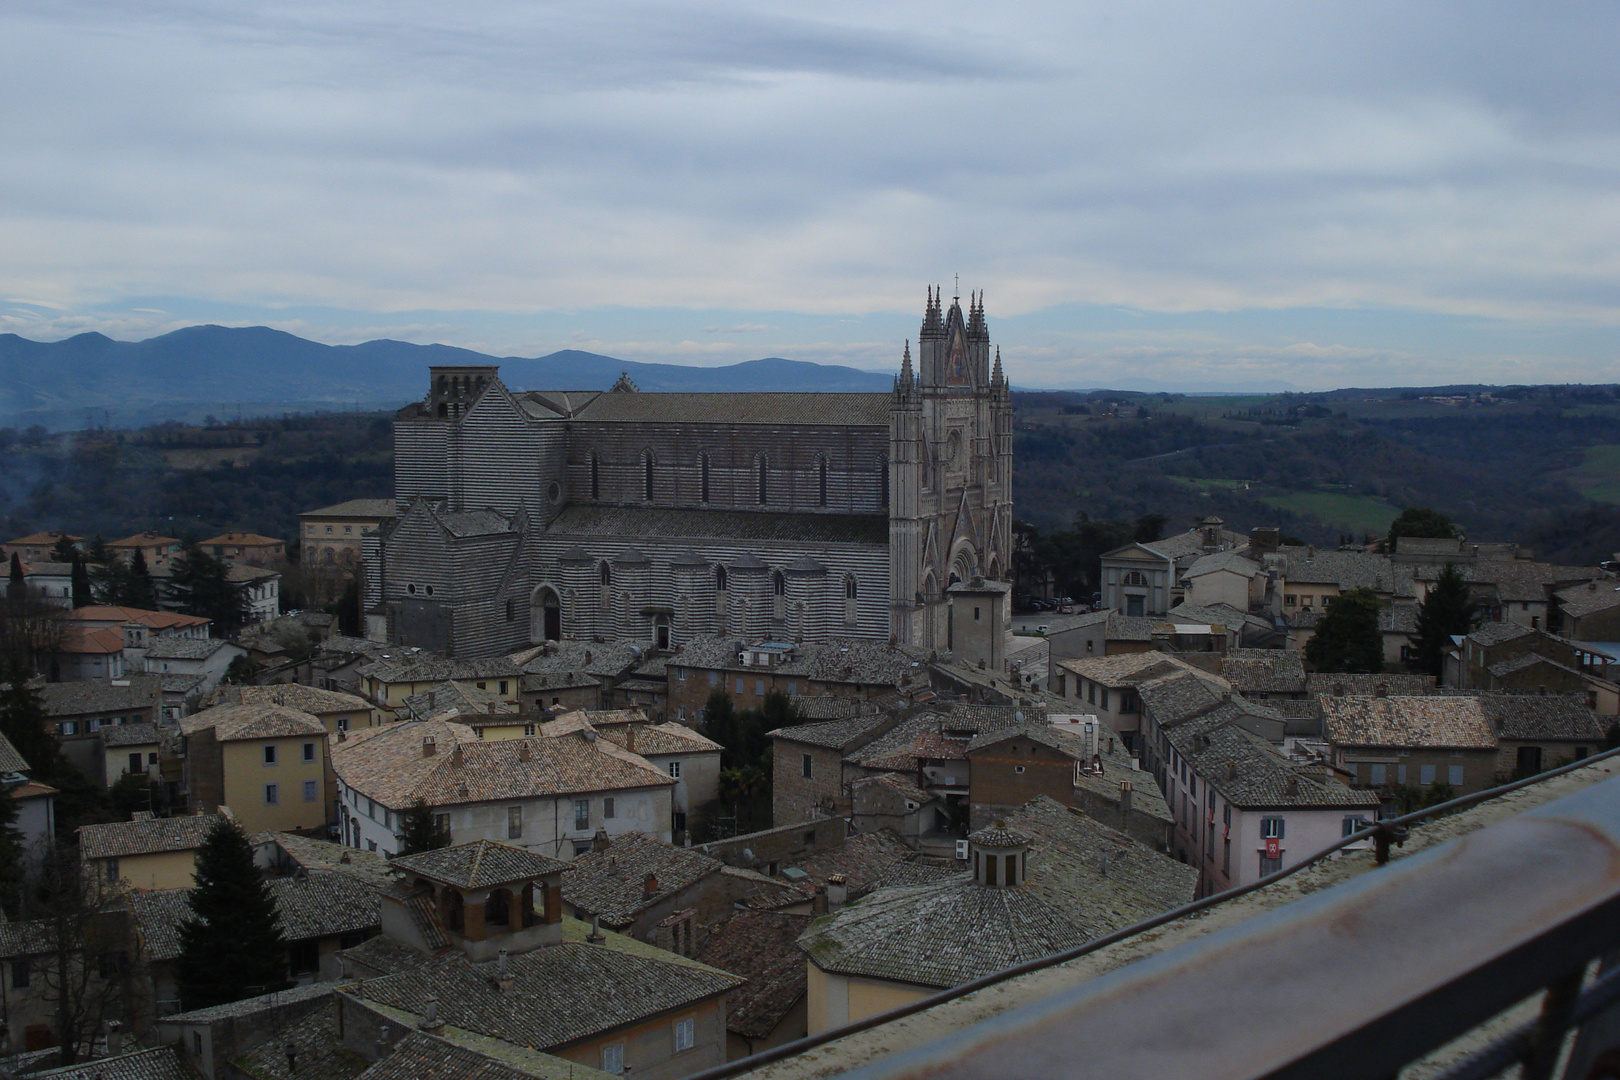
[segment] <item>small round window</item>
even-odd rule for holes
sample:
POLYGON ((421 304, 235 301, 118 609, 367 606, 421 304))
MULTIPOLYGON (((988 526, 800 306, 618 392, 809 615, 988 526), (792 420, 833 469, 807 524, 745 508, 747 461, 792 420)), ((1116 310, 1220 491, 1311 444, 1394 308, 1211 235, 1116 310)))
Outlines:
POLYGON ((555 504, 561 500, 562 491, 559 483, 554 481, 549 485, 547 493, 549 501, 555 504))
POLYGON ((407 589, 408 593, 414 595, 416 592, 416 585, 412 584, 408 584, 407 589))
POLYGON ((425 586, 425 591, 427 595, 432 596, 434 593, 434 587, 430 585, 425 586))

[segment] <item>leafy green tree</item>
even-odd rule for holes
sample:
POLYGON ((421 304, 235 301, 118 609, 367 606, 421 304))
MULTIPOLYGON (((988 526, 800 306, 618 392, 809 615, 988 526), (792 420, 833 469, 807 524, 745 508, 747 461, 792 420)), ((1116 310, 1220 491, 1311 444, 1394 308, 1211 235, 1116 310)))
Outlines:
POLYGON ((1445 651, 1453 636, 1467 634, 1473 627, 1476 606, 1471 596, 1470 589, 1461 572, 1455 565, 1447 563, 1419 609, 1416 638, 1416 664, 1422 672, 1438 677, 1442 675, 1445 651))
POLYGON ((188 1010, 213 1006, 287 988, 287 948, 273 894, 253 860, 253 849, 247 837, 233 821, 222 819, 209 833, 196 856, 195 883, 187 900, 192 914, 179 928, 180 950, 175 966, 183 1007, 188 1010))
POLYGON ((245 654, 232 659, 223 676, 223 682, 239 685, 245 685, 252 684, 260 670, 260 666, 245 654))
POLYGON ((1317 623, 1315 634, 1306 645, 1306 659, 1318 672, 1379 673, 1383 666, 1383 645, 1378 623, 1380 603, 1372 589, 1361 588, 1352 590, 1330 600, 1326 611, 1317 623))
POLYGON ((419 798, 403 815, 400 834, 400 855, 409 855, 421 852, 440 849, 451 845, 451 834, 447 821, 443 821, 419 798))
POLYGON ((1428 538, 1457 538, 1460 534, 1452 520, 1444 514, 1428 508, 1406 507, 1391 523, 1387 539, 1390 548, 1398 537, 1428 538))
POLYGON ((90 579, 85 563, 77 551, 73 551, 71 559, 71 599, 73 608, 86 607, 93 603, 93 597, 90 579))
POLYGON ((229 565, 207 554, 194 542, 190 542, 173 562, 171 568, 171 585, 181 612, 210 619, 217 636, 228 637, 234 635, 250 620, 251 614, 246 595, 238 584, 229 580, 229 565))
POLYGON ((158 600, 156 584, 152 576, 143 549, 136 547, 126 574, 126 592, 124 603, 130 607, 145 610, 158 610, 158 600))

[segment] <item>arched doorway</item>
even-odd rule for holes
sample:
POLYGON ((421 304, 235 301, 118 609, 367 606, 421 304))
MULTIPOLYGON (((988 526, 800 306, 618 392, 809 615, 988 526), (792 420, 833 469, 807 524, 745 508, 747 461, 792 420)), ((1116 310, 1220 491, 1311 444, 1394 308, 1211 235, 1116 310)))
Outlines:
POLYGON ((655 647, 661 650, 666 650, 670 648, 671 636, 671 624, 669 616, 665 614, 654 615, 653 624, 653 639, 655 647))
POLYGON ((560 599, 556 591, 549 586, 542 586, 535 591, 531 600, 531 641, 555 641, 561 639, 560 618, 560 599))

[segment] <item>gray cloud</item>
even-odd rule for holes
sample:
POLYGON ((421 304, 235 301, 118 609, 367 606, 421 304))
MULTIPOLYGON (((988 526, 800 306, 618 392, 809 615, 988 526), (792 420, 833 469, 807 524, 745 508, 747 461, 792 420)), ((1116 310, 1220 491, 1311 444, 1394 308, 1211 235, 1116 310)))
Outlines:
MULTIPOLYGON (((1620 324, 1620 73, 1609 55, 1620 12, 1602 5, 1239 4, 793 5, 780 4, 280 3, 19 1, 0 12, 0 227, 0 296, 0 326, 33 336, 186 322, 187 302, 255 307, 246 321, 293 324, 279 309, 313 306, 355 313, 326 327, 329 341, 369 328, 440 328, 457 345, 489 340, 476 313, 727 310, 692 329, 595 318, 588 338, 683 355, 857 347, 787 330, 772 313, 911 313, 922 283, 960 269, 1001 317, 1083 303, 1159 312, 1385 310, 1500 319, 1517 327, 1620 324)), ((1410 341, 1383 352, 1350 342, 1258 332, 1200 351, 1139 339, 1116 347, 1078 335, 1018 343, 1043 382, 1084 380, 1098 368, 1315 382, 1384 370, 1440 373, 1456 362, 1546 369, 1548 378, 1595 377, 1590 357, 1519 342, 1493 351, 1410 341)))

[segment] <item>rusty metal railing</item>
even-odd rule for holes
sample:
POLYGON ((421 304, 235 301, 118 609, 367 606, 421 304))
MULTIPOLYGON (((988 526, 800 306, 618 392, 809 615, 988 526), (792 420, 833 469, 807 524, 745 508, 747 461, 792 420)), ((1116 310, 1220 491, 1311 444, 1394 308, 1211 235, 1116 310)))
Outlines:
MULTIPOLYGON (((1589 959, 1609 948, 1607 933, 1620 937, 1620 780, 1612 780, 1476 834, 1400 861, 1395 867, 1361 877, 1218 934, 1100 978, 1056 999, 999 1017, 934 1048, 921 1047, 868 1066, 851 1075, 867 1080, 913 1080, 925 1074, 932 1080, 954 1077, 1015 1080, 1023 1076, 1105 1075, 1120 1080, 1135 1076, 1382 1078, 1504 1008, 1558 982, 1577 977, 1589 959), (1525 940, 1514 946, 1514 961, 1506 963, 1505 938, 1494 949, 1476 935, 1486 927, 1473 925, 1465 934, 1450 917, 1403 906, 1408 926, 1452 948, 1451 975, 1474 988, 1458 1000, 1405 1001, 1386 1013, 1364 1015, 1366 1001, 1384 1002, 1392 983, 1405 974, 1437 969, 1415 954, 1399 919, 1383 940, 1364 942, 1368 956, 1338 956, 1331 964, 1322 957, 1259 948, 1268 940, 1294 939, 1281 932, 1286 925, 1323 927, 1312 914, 1330 897, 1346 898, 1355 889, 1359 904, 1375 896, 1382 903, 1393 903, 1405 892, 1434 898, 1436 888, 1416 884, 1439 852, 1466 847, 1477 854, 1479 837, 1489 834, 1497 844, 1503 828, 1526 820, 1517 829, 1550 830, 1565 838, 1584 836, 1591 842, 1584 854, 1612 871, 1614 893, 1603 902, 1608 928, 1571 941, 1525 940), (1098 1003, 1083 1007, 1074 997, 1108 993, 1119 981, 1145 979, 1181 964, 1191 964, 1181 977, 1204 984, 1196 997, 1206 1002, 1210 1016, 1158 1016, 1153 999, 1135 1001, 1137 1011, 1130 1017, 1113 1016, 1090 1037, 1092 1053, 1059 1030, 1020 1033, 1007 1043, 994 1032, 1006 1035, 1039 1015, 1061 1009, 1068 1018, 1057 1027, 1077 1031, 1081 1015, 1098 1003), (1275 998, 1280 974, 1298 972, 1301 960, 1318 975, 1313 986, 1295 986, 1306 1007, 1333 1018, 1338 1033, 1307 1054, 1301 1047, 1318 1028, 1300 1025, 1299 1009, 1279 1008, 1288 1002, 1275 998), (1338 1002, 1346 993, 1361 1004, 1353 1011, 1364 1024, 1386 1016, 1404 1017, 1429 1035, 1395 1038, 1397 1025, 1380 1021, 1377 1054, 1340 1044, 1354 1032, 1338 1002), (1270 972, 1245 968, 1245 978, 1223 981, 1217 990, 1209 981, 1218 966, 1209 966, 1217 954, 1236 961, 1246 954, 1269 956, 1280 967, 1270 972), (1552 827, 1565 805, 1601 790, 1605 793, 1597 803, 1581 803, 1585 820, 1552 827), (1200 1061, 1161 1062, 1155 1043, 1198 1048, 1200 1061), (1191 1037, 1202 1026, 1244 1034, 1236 1047, 1191 1037), (1013 1063, 1031 1061, 1031 1048, 1042 1044, 1065 1049, 1029 1072, 1013 1063), (1246 987, 1265 990, 1264 1013, 1247 1012, 1237 1005, 1246 987), (1555 943, 1560 964, 1580 963, 1556 976, 1543 973, 1539 961, 1555 943), (1224 953, 1221 942, 1236 933, 1260 934, 1235 953, 1224 953), (1348 1054, 1358 1064, 1344 1072, 1319 1055, 1330 1044, 1329 1058, 1348 1054), (1270 1041, 1263 1055, 1275 1069, 1236 1049, 1270 1041), (1371 985, 1349 985, 1343 975, 1377 971, 1371 985), (1124 1053, 1100 1062, 1095 1051, 1104 1045, 1124 1053), (1287 1037, 1282 1043, 1258 1034, 1257 1030, 1287 1037), (1503 998, 1501 988, 1510 984, 1517 995, 1503 998), (1515 973, 1513 979, 1500 980, 1504 966, 1515 973), (1479 1009, 1497 1001, 1495 1011, 1481 1013, 1479 1009), (945 1045, 952 1047, 944 1058, 937 1056, 945 1045), (1286 1014, 1291 1023, 1274 1022, 1286 1014), (1496 985, 1490 994, 1480 987, 1496 985)), ((1013 967, 896 1009, 697 1074, 689 1080, 723 1080, 922 1011, 1015 977, 1064 963, 1169 922, 1273 884, 1338 853, 1346 846, 1372 838, 1379 864, 1388 862, 1390 845, 1403 843, 1410 826, 1618 756, 1617 749, 1532 777, 1374 824, 1286 869, 1245 886, 1199 900, 1074 949, 1013 967)), ((1525 926, 1552 927, 1549 890, 1523 890, 1556 870, 1548 860, 1558 849, 1533 842, 1516 850, 1530 859, 1513 872, 1514 901, 1524 908, 1525 926)), ((1470 903, 1492 909, 1507 901, 1489 873, 1470 878, 1470 892, 1450 895, 1449 907, 1470 903)), ((1325 930, 1323 941, 1332 944, 1345 929, 1365 925, 1366 913, 1345 908, 1334 915, 1344 920, 1337 931, 1325 930)), ((1553 1019, 1567 1030, 1569 1017, 1593 1008, 1594 987, 1553 1019)), ((1581 897, 1561 894, 1562 912, 1574 921, 1581 897)), ((1440 866, 1424 881, 1456 882, 1454 869, 1440 866)), ((1565 885, 1578 881, 1603 890, 1586 875, 1557 871, 1565 885)), ((1189 995, 1166 989, 1170 999, 1188 1007, 1189 995)), ((1542 1024, 1539 1037, 1545 1041, 1554 1025, 1542 1024)), ((1580 919, 1604 928, 1604 917, 1580 919)))

